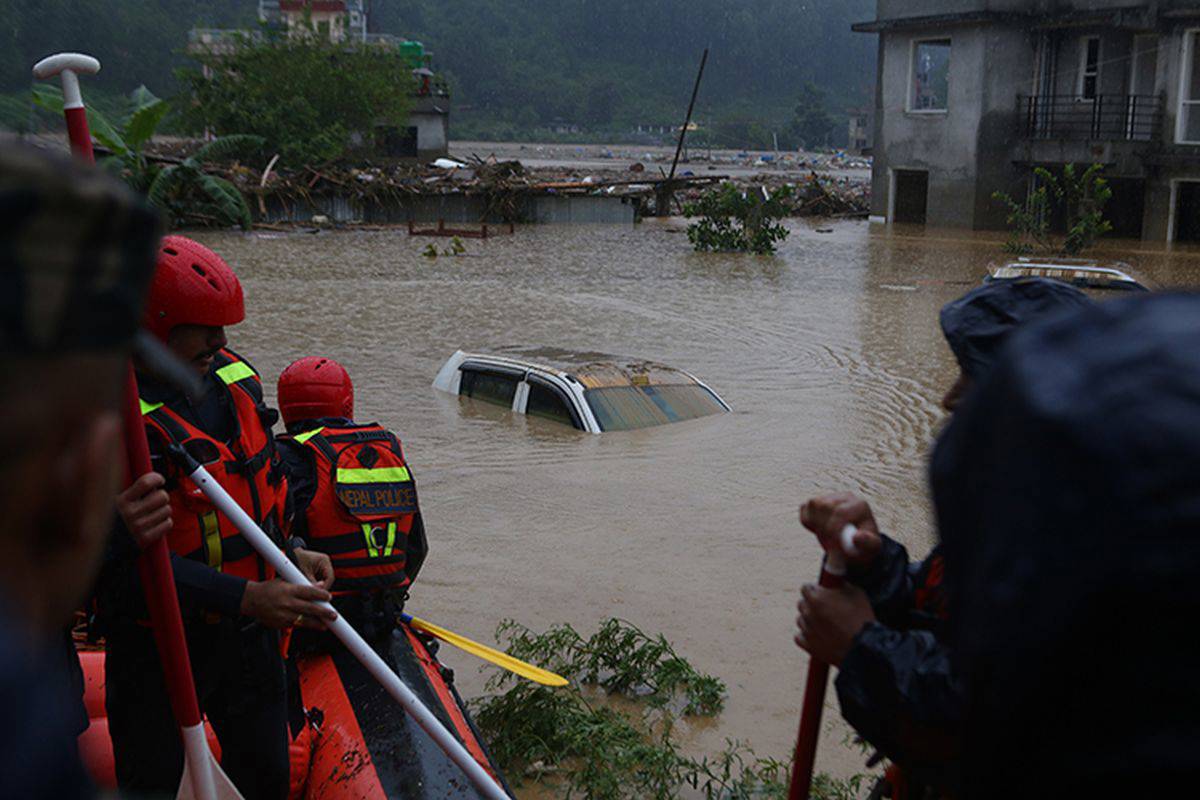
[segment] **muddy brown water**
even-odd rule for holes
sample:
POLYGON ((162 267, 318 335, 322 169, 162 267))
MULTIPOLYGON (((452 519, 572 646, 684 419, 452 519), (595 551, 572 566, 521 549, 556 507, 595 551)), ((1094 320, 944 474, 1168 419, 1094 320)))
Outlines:
MULTIPOLYGON (((613 615, 668 637, 684 657, 728 683, 727 709, 715 720, 686 730, 685 748, 694 755, 717 752, 728 738, 748 742, 759 755, 787 758, 794 743, 805 661, 791 640, 798 587, 818 572, 820 550, 797 522, 797 503, 816 493, 849 488, 869 498, 884 529, 922 556, 934 541, 924 478, 926 452, 944 418, 937 403, 956 370, 936 324, 939 306, 977 284, 1000 250, 995 236, 873 226, 864 222, 790 223, 792 234, 774 258, 692 253, 679 219, 622 227, 524 227, 511 236, 467 242, 468 257, 428 259, 420 254, 430 241, 395 232, 198 234, 233 264, 246 284, 248 320, 230 332, 232 346, 258 366, 273 397, 275 376, 294 358, 318 353, 342 360, 356 381, 358 418, 378 421, 400 432, 419 487, 432 549, 408 606, 414 614, 488 643, 498 620, 511 617, 537 630, 566 621, 588 634, 613 615), (716 389, 735 409, 731 414, 637 432, 590 435, 437 392, 429 385, 443 361, 458 348, 486 351, 550 347, 648 358, 691 371, 716 389)), ((1105 248, 1164 286, 1200 283, 1200 253, 1117 242, 1105 248)), ((818 767, 841 775, 860 770, 862 757, 840 744, 847 734, 831 695, 818 767)), ((481 693, 484 679, 474 658, 442 648, 466 697, 481 693)))

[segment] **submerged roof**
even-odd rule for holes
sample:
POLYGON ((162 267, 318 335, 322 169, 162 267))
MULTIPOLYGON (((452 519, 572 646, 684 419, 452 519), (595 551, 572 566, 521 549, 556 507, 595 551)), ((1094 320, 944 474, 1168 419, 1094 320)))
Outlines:
POLYGON ((537 348, 498 353, 494 356, 531 367, 538 367, 573 378, 587 389, 621 386, 676 385, 690 385, 700 383, 695 377, 686 372, 655 362, 624 357, 593 351, 577 351, 555 348, 537 348))

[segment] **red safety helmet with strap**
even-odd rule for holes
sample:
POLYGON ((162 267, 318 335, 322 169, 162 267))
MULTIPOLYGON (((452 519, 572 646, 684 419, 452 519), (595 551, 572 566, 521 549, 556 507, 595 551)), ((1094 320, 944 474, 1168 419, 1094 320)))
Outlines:
POLYGON ((184 236, 170 235, 161 240, 155 273, 150 286, 142 325, 164 343, 170 331, 178 325, 189 324, 209 326, 224 326, 237 324, 245 318, 242 287, 235 273, 221 257, 200 243, 184 236))
POLYGON ((277 386, 277 396, 280 410, 286 426, 300 421, 333 418, 351 419, 353 415, 353 387, 349 374, 341 364, 330 358, 311 356, 296 360, 281 373, 277 386))

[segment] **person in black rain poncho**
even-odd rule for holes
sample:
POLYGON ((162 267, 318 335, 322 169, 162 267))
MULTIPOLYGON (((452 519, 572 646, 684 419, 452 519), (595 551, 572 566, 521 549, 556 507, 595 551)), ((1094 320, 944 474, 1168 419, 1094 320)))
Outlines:
MULTIPOLYGON (((857 526, 857 554, 849 557, 848 587, 840 591, 804 586, 799 606, 797 644, 821 660, 840 666, 836 687, 843 715, 863 738, 896 763, 886 776, 893 796, 933 796, 955 786, 963 713, 963 685, 952 665, 947 626, 949 603, 943 580, 945 565, 939 545, 923 561, 911 562, 902 544, 880 533, 869 504, 857 495, 845 493, 813 498, 801 508, 801 522, 818 536, 825 548, 838 547, 837 535, 847 523, 857 526)), ((1009 334, 1027 321, 1092 305, 1082 292, 1059 281, 1036 278, 990 282, 945 305, 939 316, 943 333, 959 364, 960 374, 941 402, 947 411, 954 411, 973 385, 984 377, 1009 334)))
POLYGON ((1200 615, 1200 295, 1159 295, 1117 301, 1020 332, 942 436, 931 461, 931 480, 952 598, 955 668, 969 677, 962 792, 968 797, 1190 797, 1200 768, 1200 670, 1190 640, 1200 615))

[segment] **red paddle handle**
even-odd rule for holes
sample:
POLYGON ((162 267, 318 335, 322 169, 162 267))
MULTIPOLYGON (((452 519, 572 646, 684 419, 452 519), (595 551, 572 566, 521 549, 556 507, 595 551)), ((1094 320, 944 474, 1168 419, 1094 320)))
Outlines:
MULTIPOLYGON (((792 777, 789 792, 789 800, 808 800, 814 771, 815 757, 829 669, 829 665, 811 658, 806 680, 800 723, 795 752, 792 777)), ((845 584, 844 575, 832 573, 826 569, 822 569, 818 585, 828 588, 838 588, 845 584)))
MULTIPOLYGON (((168 549, 165 539, 160 538, 142 552, 138 558, 138 566, 172 709, 181 727, 197 726, 201 720, 168 549)), ((149 451, 140 406, 135 374, 131 363, 128 368, 123 415, 125 442, 130 482, 152 471, 149 451)))
POLYGON ((64 114, 66 121, 71 149, 74 155, 90 164, 94 162, 94 155, 86 113, 86 109, 82 107, 69 107, 64 109, 64 114))

